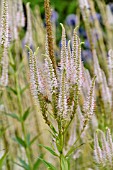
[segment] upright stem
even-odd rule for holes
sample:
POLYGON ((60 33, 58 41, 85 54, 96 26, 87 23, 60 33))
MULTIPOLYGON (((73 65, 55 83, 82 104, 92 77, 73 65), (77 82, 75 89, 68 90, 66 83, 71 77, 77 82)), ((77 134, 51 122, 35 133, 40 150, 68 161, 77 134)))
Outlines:
MULTIPOLYGON (((21 100, 21 96, 19 86, 18 80, 18 76, 16 73, 15 77, 16 87, 17 93, 17 97, 19 109, 19 112, 21 120, 21 125, 22 131, 24 138, 25 143, 27 144, 26 137, 26 135, 27 137, 26 132, 23 120, 22 121, 23 111, 22 105, 21 102, 22 104, 21 100)), ((30 151, 29 147, 26 146, 25 149, 26 154, 29 164, 30 170, 33 170, 32 165, 31 156, 30 155, 30 151)))
POLYGON ((61 119, 58 123, 59 135, 59 139, 60 151, 59 149, 60 158, 59 156, 60 162, 60 170, 62 170, 62 157, 63 153, 64 141, 64 136, 62 127, 61 123, 62 125, 61 121, 61 119))

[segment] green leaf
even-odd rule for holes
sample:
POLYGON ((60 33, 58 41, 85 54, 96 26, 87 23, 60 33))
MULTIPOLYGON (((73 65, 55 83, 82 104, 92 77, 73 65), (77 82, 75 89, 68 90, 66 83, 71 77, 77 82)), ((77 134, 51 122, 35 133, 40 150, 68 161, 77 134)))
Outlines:
POLYGON ((30 106, 24 113, 22 120, 25 121, 29 115, 30 113, 30 106))
POLYGON ((19 157, 20 164, 21 162, 22 168, 23 166, 25 170, 30 170, 30 168, 28 164, 23 160, 20 158, 19 157))
POLYGON ((15 140, 16 140, 18 144, 19 144, 25 148, 26 148, 26 144, 24 140, 17 136, 16 136, 15 140))
POLYGON ((31 170, 29 169, 25 169, 27 168, 22 165, 18 163, 13 161, 13 163, 19 166, 20 167, 21 167, 26 170, 31 170))
POLYGON ((37 170, 39 167, 42 161, 39 159, 44 157, 43 156, 41 153, 40 157, 38 157, 33 167, 33 170, 37 170))
POLYGON ((19 121, 20 121, 20 119, 17 114, 13 113, 5 113, 6 115, 11 117, 19 121))
POLYGON ((17 91, 14 89, 8 86, 7 89, 7 90, 12 92, 16 95, 17 95, 17 91))
POLYGON ((61 159, 61 164, 62 170, 69 170, 68 165, 68 161, 62 154, 61 159))
POLYGON ((58 157, 57 153, 49 147, 47 146, 45 146, 41 144, 38 145, 42 147, 43 147, 47 150, 53 155, 58 157))
POLYGON ((21 63, 19 65, 17 72, 18 75, 23 68, 24 68, 24 64, 22 60, 21 63))
POLYGON ((35 142, 38 137, 38 135, 36 136, 31 140, 30 145, 30 146, 35 142))
POLYGON ((1 169, 6 158, 8 153, 6 151, 4 154, 0 159, 0 169, 1 169))
POLYGON ((10 65, 14 65, 15 64, 14 61, 11 51, 9 51, 9 57, 10 65))
POLYGON ((57 170, 52 164, 48 162, 43 159, 39 158, 46 166, 49 170, 57 170))
POLYGON ((27 146, 29 147, 30 145, 30 134, 28 133, 26 137, 27 146))
POLYGON ((28 83, 25 87, 20 90, 20 92, 22 95, 27 88, 28 90, 29 85, 28 83))
POLYGON ((58 132, 56 130, 53 125, 50 126, 51 129, 53 131, 51 132, 53 136, 57 137, 58 136, 58 132), (53 133, 52 133, 53 132, 53 133), (54 135, 53 134, 54 134, 54 135))
POLYGON ((8 126, 6 127, 2 127, 0 130, 0 138, 4 135, 5 131, 10 127, 8 126))

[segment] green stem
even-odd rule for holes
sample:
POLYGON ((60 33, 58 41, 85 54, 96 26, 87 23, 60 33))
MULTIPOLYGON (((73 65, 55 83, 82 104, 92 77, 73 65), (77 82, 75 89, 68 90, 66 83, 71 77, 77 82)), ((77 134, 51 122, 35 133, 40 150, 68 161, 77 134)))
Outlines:
POLYGON ((60 151, 59 150, 60 157, 59 155, 60 163, 60 170, 62 170, 62 161, 61 161, 63 153, 64 141, 64 135, 62 127, 62 123, 60 119, 58 123, 59 135, 59 139, 60 151))
MULTIPOLYGON (((17 97, 19 109, 21 124, 21 126, 24 138, 25 143, 27 144, 26 137, 26 135, 27 137, 26 132, 23 120, 22 121, 23 114, 23 110, 22 106, 21 97, 19 86, 18 80, 18 76, 16 73, 15 78, 15 80, 17 93, 17 97)), ((30 170, 33 170, 32 165, 32 163, 30 153, 30 148, 26 146, 25 150, 26 154, 29 164, 30 170)))
POLYGON ((60 170, 62 170, 62 163, 61 158, 62 160, 62 154, 60 152, 60 170))

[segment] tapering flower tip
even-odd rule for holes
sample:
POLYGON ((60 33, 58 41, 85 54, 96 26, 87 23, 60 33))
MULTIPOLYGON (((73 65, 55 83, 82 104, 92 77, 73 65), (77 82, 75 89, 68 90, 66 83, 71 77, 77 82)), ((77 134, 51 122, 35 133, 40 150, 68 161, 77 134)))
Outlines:
POLYGON ((68 47, 67 45, 68 49, 68 57, 67 57, 70 61, 71 57, 71 46, 70 48, 71 41, 69 39, 68 43, 68 47))
POLYGON ((35 77, 34 70, 35 72, 34 65, 34 55, 32 50, 27 46, 26 46, 29 50, 29 60, 30 74, 30 82, 31 88, 31 92, 36 99, 37 97, 37 90, 35 77))
POLYGON ((5 46, 3 47, 6 48, 7 48, 8 44, 8 0, 2 0, 2 8, 1 23, 1 45, 5 46))
POLYGON ((108 145, 110 149, 110 154, 113 158, 113 145, 112 136, 109 128, 107 128, 107 133, 106 133, 108 145))
POLYGON ((102 151, 99 145, 97 133, 95 133, 94 136, 94 155, 97 163, 99 164, 103 164, 103 160, 102 151))
POLYGON ((60 23, 60 24, 62 28, 62 34, 61 47, 61 69, 63 69, 66 65, 66 57, 67 53, 66 42, 66 36, 65 29, 63 25, 63 24, 60 23))
POLYGON ((65 120, 66 119, 68 118, 68 113, 67 115, 68 111, 67 99, 66 92, 66 71, 64 68, 62 71, 60 83, 60 88, 58 100, 58 105, 59 113, 59 117, 65 120))
POLYGON ((68 42, 67 52, 66 59, 66 71, 67 81, 68 79, 71 83, 72 75, 72 65, 71 52, 70 43, 70 39, 68 42))
MULTIPOLYGON (((69 61, 71 65, 71 49, 70 45, 71 41, 69 39, 68 44, 68 48, 67 53, 68 53, 66 58, 68 63, 69 61)), ((70 67, 71 67, 71 66, 70 65, 70 67)))
POLYGON ((34 97, 34 98, 38 98, 38 94, 40 93, 44 94, 45 88, 44 90, 43 80, 41 76, 41 73, 39 67, 38 67, 36 58, 38 51, 39 48, 37 48, 37 49, 33 54, 33 51, 27 46, 26 46, 29 50, 30 55, 29 59, 30 73, 30 79, 31 87, 31 91, 34 97))
POLYGON ((68 42, 68 49, 70 49, 70 45, 71 41, 70 39, 68 42))
POLYGON ((91 84, 89 92, 86 103, 85 103, 84 107, 84 111, 86 115, 86 117, 90 118, 91 115, 93 115, 94 107, 94 93, 95 89, 94 91, 95 87, 95 82, 96 76, 94 76, 94 77, 91 84))
POLYGON ((113 50, 111 48, 108 52, 109 57, 110 56, 113 56, 113 50))

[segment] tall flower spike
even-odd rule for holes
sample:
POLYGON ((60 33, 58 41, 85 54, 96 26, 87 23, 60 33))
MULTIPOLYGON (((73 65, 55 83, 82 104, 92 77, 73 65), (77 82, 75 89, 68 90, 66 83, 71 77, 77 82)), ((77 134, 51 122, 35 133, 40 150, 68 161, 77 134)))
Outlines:
POLYGON ((50 94, 56 93, 56 90, 58 86, 56 76, 54 72, 54 71, 51 59, 50 60, 49 56, 46 56, 45 62, 45 66, 48 78, 46 79, 48 79, 48 83, 50 92, 50 94))
POLYGON ((62 74, 61 72, 60 88, 59 96, 58 101, 59 116, 63 121, 64 118, 64 120, 68 118, 68 113, 67 115, 68 109, 67 103, 66 88, 66 73, 65 69, 61 70, 62 74))
POLYGON ((30 73, 30 79, 31 91, 34 97, 37 98, 38 94, 37 96, 38 93, 37 90, 35 77, 34 72, 35 71, 34 68, 34 55, 31 49, 28 50, 30 50, 29 54, 30 53, 29 57, 29 61, 30 73))
POLYGON ((76 82, 79 88, 79 91, 82 83, 82 70, 81 57, 81 46, 79 36, 78 39, 78 55, 76 61, 76 82))
POLYGON ((61 71, 65 66, 66 68, 66 57, 67 53, 66 44, 66 36, 65 29, 63 25, 64 24, 60 24, 62 28, 62 33, 61 46, 61 71))
POLYGON ((1 44, 3 47, 4 49, 6 47, 7 49, 8 45, 8 0, 2 0, 2 9, 1 24, 1 44))
MULTIPOLYGON (((71 118, 72 120, 77 110, 78 104, 79 104, 78 102, 80 91, 82 76, 81 61, 81 46, 79 37, 76 35, 76 33, 72 36, 77 37, 72 39, 76 39, 76 41, 75 48, 77 49, 74 49, 73 48, 72 54, 73 66, 72 68, 77 71, 75 71, 76 76, 74 77, 75 81, 74 79, 73 84, 75 86, 74 95, 74 103, 73 110, 71 118)), ((74 48, 74 46, 72 47, 74 48)))
POLYGON ((47 41, 48 39, 48 49, 50 58, 52 62, 55 74, 56 74, 56 63, 54 55, 54 51, 53 38, 52 31, 51 16, 51 11, 50 7, 49 0, 44 0, 45 13, 46 23, 47 37, 48 37, 47 41))
POLYGON ((72 49, 72 53, 73 67, 72 68, 77 71, 76 72, 75 74, 76 76, 74 78, 77 85, 78 83, 78 87, 80 87, 82 83, 82 71, 81 56, 81 45, 79 37, 77 36, 76 29, 78 28, 75 28, 73 34, 73 41, 72 45, 73 43, 72 49))
POLYGON ((111 157, 109 148, 107 140, 106 142, 105 134, 100 130, 101 135, 101 139, 102 145, 103 155, 105 159, 106 162, 110 162, 110 164, 112 160, 111 157))
POLYGON ((78 28, 76 27, 73 32, 73 36, 72 47, 72 57, 74 61, 75 65, 75 69, 76 67, 76 62, 78 54, 78 46, 80 45, 78 41, 79 41, 79 39, 77 35, 76 29, 78 28))
POLYGON ((110 149, 110 154, 113 158, 113 145, 111 133, 109 128, 107 128, 107 139, 108 145, 110 149))
POLYGON ((75 70, 73 68, 73 63, 71 54, 70 41, 69 39, 68 44, 67 50, 66 61, 66 68, 67 72, 66 70, 66 76, 69 84, 73 82, 74 77, 75 73, 75 70))
POLYGON ((1 48, 2 54, 0 56, 3 56, 0 59, 1 72, 0 85, 5 86, 8 84, 8 1, 6 0, 2 0, 2 9, 1 24, 1 48))
POLYGON ((95 133, 94 136, 94 152, 95 158, 98 164, 103 164, 103 158, 101 149, 99 145, 97 133, 95 133))
POLYGON ((37 66, 36 56, 37 54, 37 50, 34 54, 31 49, 29 49, 29 47, 27 48, 30 50, 30 62, 29 60, 30 68, 30 76, 31 84, 33 95, 34 97, 38 99, 38 103, 39 102, 43 117, 45 121, 48 125, 49 127, 51 123, 50 122, 48 118, 47 111, 47 103, 46 103, 44 98, 43 91, 44 90, 42 81, 39 70, 37 66))
POLYGON ((92 81, 91 85, 87 99, 86 103, 84 105, 83 110, 85 115, 84 116, 85 120, 84 121, 84 129, 86 127, 89 120, 93 114, 94 108, 94 95, 95 81, 96 76, 95 76, 92 81))

